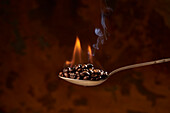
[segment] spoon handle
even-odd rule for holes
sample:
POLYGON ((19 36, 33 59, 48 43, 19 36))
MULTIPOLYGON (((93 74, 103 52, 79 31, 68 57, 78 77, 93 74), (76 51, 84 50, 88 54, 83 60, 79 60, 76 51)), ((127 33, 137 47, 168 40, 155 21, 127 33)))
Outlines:
POLYGON ((170 61, 170 58, 165 58, 167 59, 164 59, 152 61, 141 63, 139 63, 135 64, 122 67, 119 68, 114 70, 110 73, 109 72, 109 76, 113 75, 113 74, 118 72, 121 71, 128 69, 130 69, 138 67, 146 66, 156 64, 168 62, 170 61))

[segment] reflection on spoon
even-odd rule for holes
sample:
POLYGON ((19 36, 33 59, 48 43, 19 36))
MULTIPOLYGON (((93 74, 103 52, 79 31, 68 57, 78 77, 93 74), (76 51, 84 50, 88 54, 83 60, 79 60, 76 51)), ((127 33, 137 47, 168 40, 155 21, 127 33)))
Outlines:
POLYGON ((120 71, 121 71, 134 68, 139 67, 151 65, 156 64, 168 62, 170 61, 170 58, 166 58, 168 59, 164 59, 153 61, 147 62, 135 64, 122 67, 119 68, 114 70, 110 73, 109 72, 109 77, 105 78, 107 79, 97 81, 83 80, 81 80, 69 78, 59 76, 60 78, 65 80, 71 83, 83 86, 96 86, 103 83, 104 82, 112 75, 120 71))

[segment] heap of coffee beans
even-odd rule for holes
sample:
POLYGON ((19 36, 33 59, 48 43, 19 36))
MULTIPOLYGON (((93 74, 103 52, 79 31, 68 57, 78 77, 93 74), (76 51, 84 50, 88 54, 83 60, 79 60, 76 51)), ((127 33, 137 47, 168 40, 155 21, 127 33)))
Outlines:
POLYGON ((75 67, 70 67, 64 68, 62 72, 59 73, 59 76, 69 78, 81 80, 90 80, 94 81, 104 79, 106 79, 108 76, 107 72, 104 71, 100 69, 94 69, 94 66, 91 64, 82 64, 84 65, 79 64, 77 65, 73 66, 75 67))

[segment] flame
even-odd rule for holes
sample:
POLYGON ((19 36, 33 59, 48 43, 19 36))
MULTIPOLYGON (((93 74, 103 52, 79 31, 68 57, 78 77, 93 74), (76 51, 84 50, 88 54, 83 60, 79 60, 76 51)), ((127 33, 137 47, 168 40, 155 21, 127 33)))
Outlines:
POLYGON ((92 57, 92 53, 91 46, 88 45, 88 50, 89 60, 92 64, 93 62, 92 57))
POLYGON ((75 62, 79 62, 80 64, 81 60, 81 46, 80 41, 77 35, 76 40, 73 53, 72 60, 70 61, 66 61, 66 65, 71 65, 71 68, 72 66, 75 62), (78 56, 79 61, 76 61, 77 59, 78 56))

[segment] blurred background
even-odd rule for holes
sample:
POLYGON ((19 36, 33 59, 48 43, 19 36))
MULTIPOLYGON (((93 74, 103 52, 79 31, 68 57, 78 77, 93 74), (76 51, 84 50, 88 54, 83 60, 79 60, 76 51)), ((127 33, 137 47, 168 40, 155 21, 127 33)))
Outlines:
MULTIPOLYGON (((100 21, 101 19, 101 2, 97 0, 14 0, 0 0, 0 113, 170 113, 170 63, 167 63, 127 70, 116 74, 112 76, 104 83, 96 87, 84 87, 72 84, 60 79, 57 73, 64 68, 66 60, 71 60, 76 37, 79 36, 81 42, 83 53, 86 54, 87 44, 91 45, 96 43, 97 37, 94 32, 94 28, 102 28, 100 21)), ((101 65, 104 70, 110 72, 115 69, 126 65, 170 57, 170 0, 106 0, 108 6, 112 8, 113 12, 106 18, 106 22, 110 36, 108 38, 96 53, 93 58, 101 65)))

